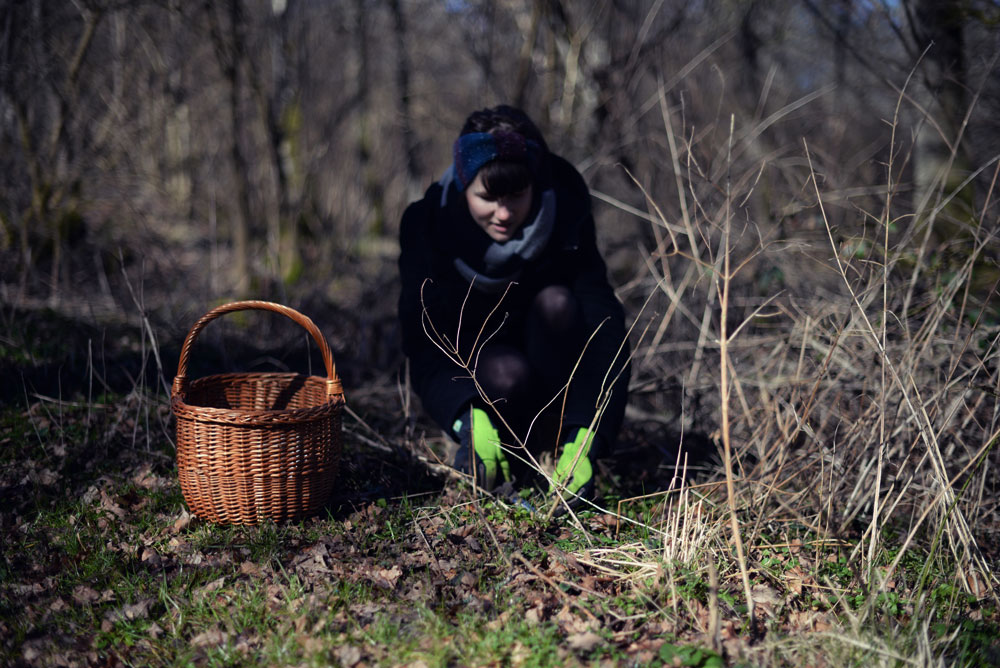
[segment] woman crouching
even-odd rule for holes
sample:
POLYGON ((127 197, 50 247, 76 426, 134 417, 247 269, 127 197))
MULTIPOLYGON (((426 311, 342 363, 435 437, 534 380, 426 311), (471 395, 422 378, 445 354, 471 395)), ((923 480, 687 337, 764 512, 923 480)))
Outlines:
POLYGON ((453 146, 453 163, 439 181, 405 211, 400 228, 400 316, 404 351, 410 361, 410 378, 426 412, 458 443, 452 466, 474 476, 485 490, 513 477, 511 464, 526 458, 521 446, 558 448, 552 488, 566 491, 573 502, 594 495, 594 458, 613 447, 623 419, 629 378, 628 351, 623 309, 608 281, 606 267, 597 247, 589 190, 572 164, 549 152, 541 133, 524 112, 506 105, 471 113, 453 146))

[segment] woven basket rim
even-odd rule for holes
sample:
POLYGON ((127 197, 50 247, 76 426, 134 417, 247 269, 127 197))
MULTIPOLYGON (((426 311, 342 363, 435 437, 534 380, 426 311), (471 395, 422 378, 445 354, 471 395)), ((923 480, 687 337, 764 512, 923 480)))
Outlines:
MULTIPOLYGON (((226 372, 207 375, 189 380, 186 389, 180 389, 172 391, 172 397, 183 396, 195 390, 202 390, 205 386, 253 382, 258 380, 267 381, 291 381, 301 378, 304 382, 309 384, 329 387, 331 381, 339 386, 339 378, 333 381, 321 376, 307 374, 296 372, 226 372)), ((330 397, 343 396, 342 388, 330 397)))
POLYGON ((208 383, 232 379, 237 381, 252 378, 279 379, 293 379, 301 377, 305 379, 324 384, 329 382, 327 378, 313 374, 309 374, 292 371, 246 371, 242 372, 221 372, 198 377, 189 380, 189 389, 195 387, 208 383))
POLYGON ((257 409, 221 408, 188 403, 185 399, 186 395, 195 390, 214 384, 246 382, 253 379, 280 380, 293 380, 299 378, 317 385, 326 385, 329 381, 324 377, 293 372, 232 372, 208 375, 192 380, 190 386, 186 392, 175 393, 171 399, 171 407, 176 416, 194 419, 200 422, 227 424, 252 425, 258 423, 272 424, 278 422, 304 422, 323 419, 345 403, 343 392, 330 397, 326 401, 306 407, 277 409, 257 409))
POLYGON ((325 419, 338 410, 345 403, 342 396, 334 397, 323 403, 305 408, 287 409, 263 409, 255 410, 209 407, 189 404, 176 395, 170 403, 176 417, 191 419, 206 423, 249 425, 260 423, 273 424, 281 422, 300 423, 325 419))

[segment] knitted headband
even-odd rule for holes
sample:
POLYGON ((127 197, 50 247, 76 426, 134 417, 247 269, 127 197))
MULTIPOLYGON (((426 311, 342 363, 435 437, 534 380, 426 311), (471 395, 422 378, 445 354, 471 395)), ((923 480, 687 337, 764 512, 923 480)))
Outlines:
POLYGON ((514 132, 481 133, 462 134, 454 143, 453 152, 458 191, 464 190, 474 179, 479 170, 487 163, 497 159, 527 162, 534 169, 540 153, 540 147, 538 143, 514 132))

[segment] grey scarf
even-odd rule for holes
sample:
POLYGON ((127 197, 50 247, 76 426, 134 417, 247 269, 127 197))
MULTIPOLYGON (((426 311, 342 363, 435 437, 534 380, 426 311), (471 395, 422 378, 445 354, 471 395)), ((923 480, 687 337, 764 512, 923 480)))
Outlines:
MULTIPOLYGON (((478 271, 457 255, 453 260, 456 270, 479 291, 498 294, 519 278, 525 263, 538 258, 549 241, 555 223, 556 202, 555 191, 549 189, 542 192, 539 210, 534 220, 523 225, 514 238, 502 243, 491 241, 481 257, 472 260, 482 268, 478 271)), ((454 179, 454 165, 445 172, 439 182, 442 187, 440 205, 442 209, 447 206, 449 194, 454 191, 449 187, 454 179)))

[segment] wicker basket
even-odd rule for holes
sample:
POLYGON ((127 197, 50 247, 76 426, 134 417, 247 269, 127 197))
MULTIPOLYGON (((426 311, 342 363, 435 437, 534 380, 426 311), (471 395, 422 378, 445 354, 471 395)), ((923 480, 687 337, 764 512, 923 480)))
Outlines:
POLYGON ((184 341, 172 390, 172 409, 176 418, 177 461, 181 490, 191 511, 200 518, 219 523, 256 524, 266 519, 277 521, 299 519, 316 514, 328 500, 334 484, 341 451, 341 418, 344 396, 328 344, 313 322, 293 309, 271 302, 243 301, 216 307, 196 322, 184 341), (213 375, 189 381, 186 375, 191 348, 200 331, 213 320, 225 314, 245 310, 267 310, 285 315, 307 330, 319 346, 328 378, 291 373, 236 373, 213 375))

